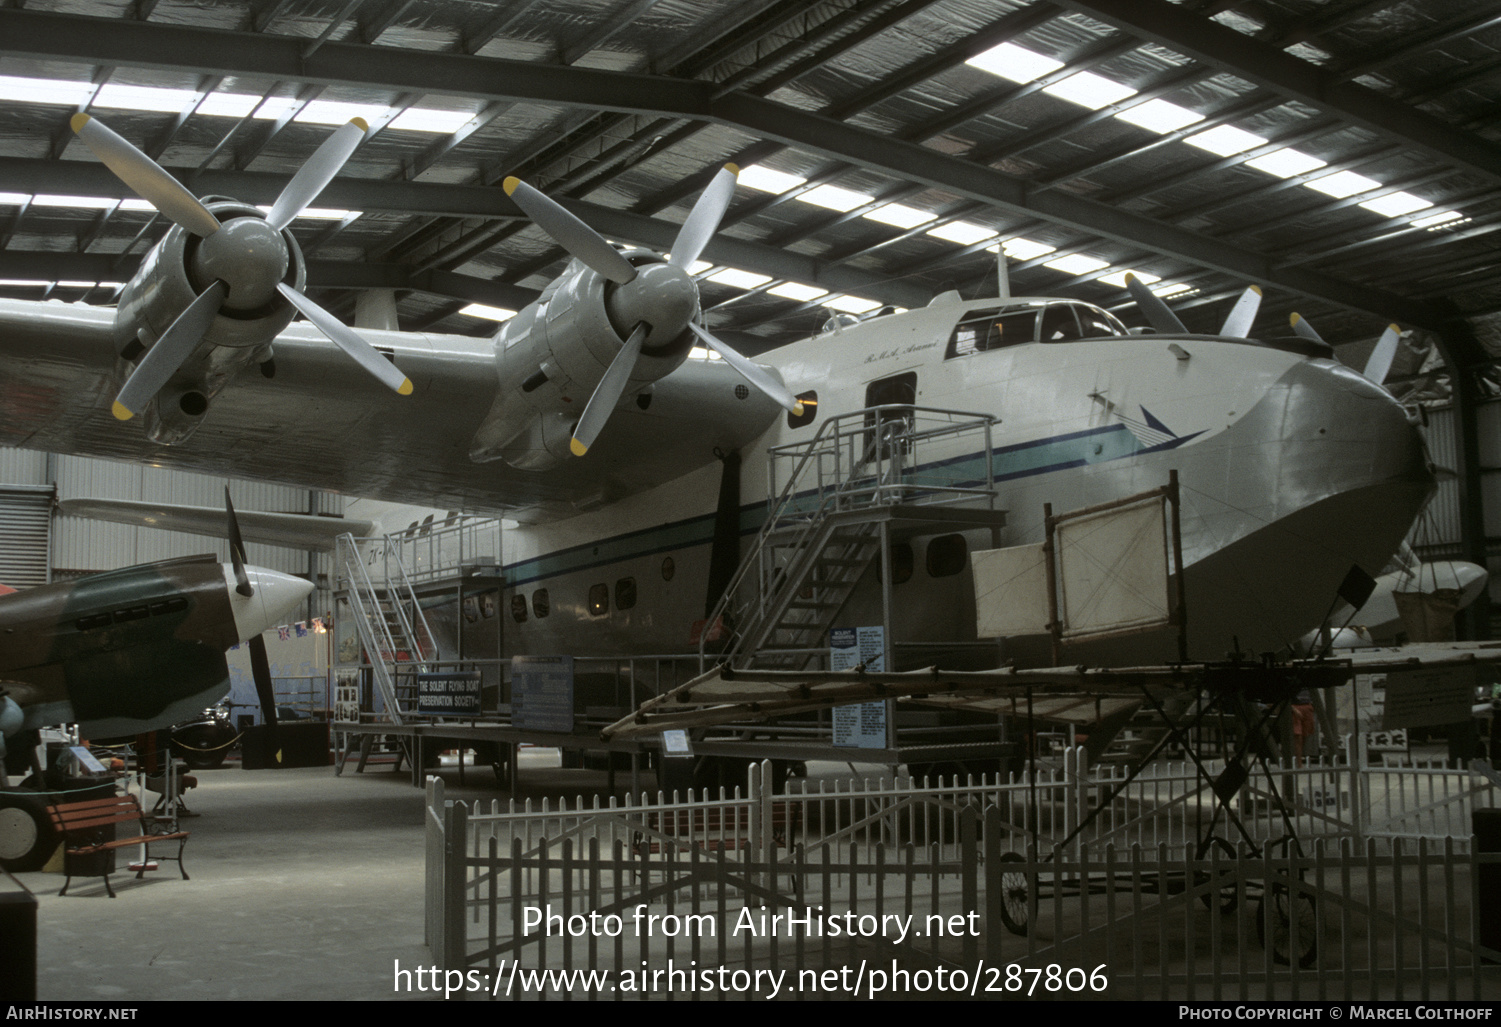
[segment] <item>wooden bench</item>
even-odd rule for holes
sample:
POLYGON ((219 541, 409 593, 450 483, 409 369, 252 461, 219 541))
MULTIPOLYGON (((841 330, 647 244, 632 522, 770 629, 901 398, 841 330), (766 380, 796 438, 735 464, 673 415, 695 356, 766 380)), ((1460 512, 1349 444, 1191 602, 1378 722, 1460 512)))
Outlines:
POLYGON ((54 827, 65 840, 65 871, 67 879, 59 895, 65 895, 73 876, 103 876, 108 896, 115 897, 109 878, 114 869, 113 850, 131 846, 145 846, 137 879, 143 878, 148 863, 154 859, 176 860, 183 880, 190 879, 183 865, 183 851, 189 832, 152 834, 136 795, 126 795, 48 806, 48 812, 54 827), (135 823, 140 831, 140 835, 110 840, 105 829, 123 823, 135 823), (152 857, 152 844, 178 841, 177 855, 152 857), (93 872, 75 869, 84 857, 98 856, 100 869, 93 872))

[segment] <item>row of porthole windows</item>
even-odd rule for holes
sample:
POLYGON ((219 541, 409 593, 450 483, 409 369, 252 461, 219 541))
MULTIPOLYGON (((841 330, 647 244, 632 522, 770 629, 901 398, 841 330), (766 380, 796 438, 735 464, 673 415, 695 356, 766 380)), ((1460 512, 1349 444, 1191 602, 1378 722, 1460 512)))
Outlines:
MULTIPOLYGON (((602 616, 609 613, 611 600, 609 584, 600 583, 589 587, 587 606, 591 616, 602 616)), ((630 609, 636 605, 637 599, 636 581, 632 576, 615 581, 614 604, 616 609, 622 611, 630 609)), ((546 587, 533 591, 531 598, 531 612, 538 620, 547 617, 550 612, 550 597, 546 587)), ((528 620, 528 605, 526 596, 516 593, 511 600, 511 611, 514 620, 519 623, 528 620)))
MULTIPOLYGON (((963 534, 954 533, 930 539, 926 549, 925 564, 928 576, 934 578, 956 575, 967 565, 967 545, 963 534)), ((915 564, 915 554, 910 544, 902 542, 892 545, 893 584, 903 584, 912 577, 915 564)), ((610 587, 605 583, 598 583, 589 588, 587 606, 590 616, 603 616, 609 613, 611 604, 610 587)), ((615 581, 614 607, 621 611, 631 609, 637 603, 637 586, 634 576, 615 581)), ((533 591, 531 598, 531 613, 539 620, 550 614, 550 599, 546 587, 533 591)), ((511 598, 512 617, 518 623, 528 620, 528 604, 525 595, 517 594, 511 598)), ((662 575, 664 580, 671 580, 675 570, 672 557, 663 560, 662 575)))

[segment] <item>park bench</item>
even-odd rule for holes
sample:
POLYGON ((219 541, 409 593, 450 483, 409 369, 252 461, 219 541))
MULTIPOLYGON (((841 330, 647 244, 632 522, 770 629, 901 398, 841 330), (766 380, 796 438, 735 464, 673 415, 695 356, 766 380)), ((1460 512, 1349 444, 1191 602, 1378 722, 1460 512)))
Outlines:
POLYGON ((153 859, 176 860, 183 880, 189 880, 181 859, 189 832, 151 834, 153 824, 144 817, 138 798, 132 794, 48 806, 48 813, 54 827, 64 839, 66 881, 59 895, 65 895, 73 876, 102 876, 109 897, 116 897, 108 878, 114 871, 114 850, 132 846, 145 846, 136 877, 140 880, 153 859), (178 843, 177 854, 173 856, 152 855, 151 845, 173 841, 178 843), (113 837, 116 825, 135 823, 141 832, 137 835, 117 839, 113 837))

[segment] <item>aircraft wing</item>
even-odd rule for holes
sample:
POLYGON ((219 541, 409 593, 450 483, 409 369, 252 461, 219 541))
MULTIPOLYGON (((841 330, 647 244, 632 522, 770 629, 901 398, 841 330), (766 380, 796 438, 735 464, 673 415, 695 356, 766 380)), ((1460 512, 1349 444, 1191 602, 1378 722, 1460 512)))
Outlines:
POLYGON ((492 341, 459 336, 360 330, 378 349, 388 352, 415 387, 410 397, 396 394, 357 368, 328 340, 306 323, 296 322, 274 339, 275 378, 267 380, 252 367, 237 374, 213 401, 199 428, 183 442, 168 446, 147 439, 142 418, 119 422, 109 411, 130 366, 116 357, 111 309, 0 299, 0 445, 139 462, 237 478, 272 481, 410 504, 522 515, 530 508, 557 517, 655 486, 715 461, 713 450, 736 450, 764 431, 772 404, 755 394, 742 403, 731 399, 742 379, 721 361, 690 360, 654 384, 652 401, 645 411, 628 397, 611 416, 610 429, 586 455, 546 470, 519 470, 499 460, 478 464, 468 457, 472 440, 497 396, 497 375, 492 341))
MULTIPOLYGON (((133 501, 83 498, 59 501, 58 510, 63 515, 220 538, 225 535, 225 515, 223 509, 133 501)), ((236 516, 244 541, 301 549, 332 550, 339 535, 349 533, 358 538, 369 536, 376 527, 372 521, 302 514, 240 510, 236 516)))

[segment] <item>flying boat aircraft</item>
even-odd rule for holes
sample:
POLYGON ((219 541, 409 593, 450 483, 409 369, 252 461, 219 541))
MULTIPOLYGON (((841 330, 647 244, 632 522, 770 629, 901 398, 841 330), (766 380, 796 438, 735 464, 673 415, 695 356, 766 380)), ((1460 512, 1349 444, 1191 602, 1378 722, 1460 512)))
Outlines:
MULTIPOLYGON (((1394 552, 1435 486, 1418 428, 1379 382, 1339 363, 1327 343, 1297 334, 1262 340, 1248 338, 1258 294, 1243 297, 1218 335, 1191 334, 1145 289, 1136 294, 1157 331, 1134 334, 1103 308, 1069 298, 936 296, 927 307, 843 324, 750 361, 705 329, 696 280, 689 273, 735 195, 735 168, 718 170, 686 219, 669 255, 612 245, 543 193, 513 178, 504 186, 516 204, 573 257, 560 276, 491 339, 342 328, 307 301, 290 218, 337 170, 348 143, 321 149, 268 215, 232 201, 200 202, 145 156, 92 120, 78 124, 85 143, 175 223, 126 288, 117 310, 0 299, 0 443, 326 489, 393 502, 506 515, 507 647, 515 653, 683 652, 725 580, 709 569, 715 552, 732 560, 765 516, 768 449, 812 439, 829 420, 873 407, 968 412, 991 422, 989 450, 958 438, 923 459, 993 483, 1002 546, 1040 540, 1044 507, 1075 510, 1161 485, 1178 472, 1191 653, 1282 650, 1318 624, 1352 565, 1375 574, 1394 552)), ((973 598, 964 560, 988 533, 914 536, 892 562, 902 612, 898 637, 940 643, 974 640, 973 598)), ((879 590, 872 573, 839 614, 841 624, 867 624, 879 590)), ((1081 652, 1089 660, 1161 658, 1176 651, 1165 638, 1156 652, 1081 652)))

